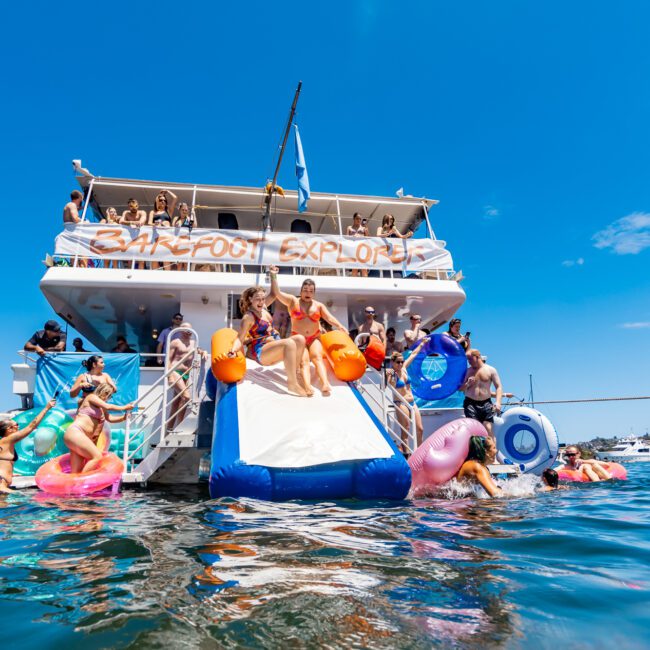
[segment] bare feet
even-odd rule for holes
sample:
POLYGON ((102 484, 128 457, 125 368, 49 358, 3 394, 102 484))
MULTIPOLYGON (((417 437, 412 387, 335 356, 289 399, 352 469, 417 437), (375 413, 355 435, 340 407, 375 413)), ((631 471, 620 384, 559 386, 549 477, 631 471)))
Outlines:
POLYGON ((287 383, 288 392, 293 395, 307 398, 308 394, 297 382, 293 383, 287 383))
POLYGON ((330 396, 331 394, 331 386, 328 384, 322 386, 321 391, 323 396, 330 396))

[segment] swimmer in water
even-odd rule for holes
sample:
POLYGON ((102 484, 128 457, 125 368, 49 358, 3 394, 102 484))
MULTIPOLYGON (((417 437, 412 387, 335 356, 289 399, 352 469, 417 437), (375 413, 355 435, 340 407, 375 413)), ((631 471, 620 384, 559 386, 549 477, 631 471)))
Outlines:
POLYGON ((560 486, 558 473, 552 469, 548 468, 542 473, 542 477, 543 486, 540 491, 546 492, 567 489, 567 486, 560 486))
POLYGON ((469 442, 469 450, 467 456, 456 477, 459 482, 479 483, 491 497, 497 497, 502 495, 502 491, 495 483, 486 465, 494 462, 497 450, 496 443, 492 437, 476 436, 471 436, 469 442))

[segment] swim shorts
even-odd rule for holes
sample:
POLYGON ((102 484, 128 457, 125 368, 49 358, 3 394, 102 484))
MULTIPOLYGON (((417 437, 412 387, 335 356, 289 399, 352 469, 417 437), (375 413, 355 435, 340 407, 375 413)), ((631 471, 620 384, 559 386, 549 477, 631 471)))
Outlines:
POLYGON ((475 400, 466 396, 463 405, 464 413, 467 418, 478 420, 480 422, 493 422, 494 418, 494 411, 491 399, 481 400, 475 400))

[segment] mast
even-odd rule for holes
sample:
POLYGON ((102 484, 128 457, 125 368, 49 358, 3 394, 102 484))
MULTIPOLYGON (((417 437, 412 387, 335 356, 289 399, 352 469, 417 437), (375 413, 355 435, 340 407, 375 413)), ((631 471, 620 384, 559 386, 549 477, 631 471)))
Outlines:
POLYGON ((287 142, 290 130, 295 114, 298 100, 302 85, 302 81, 299 81, 291 107, 289 117, 286 126, 280 152, 275 170, 274 175, 265 197, 265 207, 262 224, 263 230, 270 230, 270 217, 272 196, 275 190, 280 168, 287 142))

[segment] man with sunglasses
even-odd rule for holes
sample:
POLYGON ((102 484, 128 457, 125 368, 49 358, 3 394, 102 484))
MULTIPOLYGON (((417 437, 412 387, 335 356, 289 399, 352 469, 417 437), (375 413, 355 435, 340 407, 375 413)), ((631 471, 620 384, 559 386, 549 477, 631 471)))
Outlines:
POLYGON ((370 336, 375 336, 380 339, 380 340, 385 347, 386 343, 386 335, 384 326, 375 320, 375 309, 368 305, 365 309, 365 321, 359 328, 359 334, 364 333, 372 335, 370 336))
POLYGON ((159 334, 156 352, 158 354, 157 361, 158 365, 162 365, 164 361, 164 356, 166 352, 167 342, 169 335, 173 329, 180 327, 183 322, 183 315, 180 313, 175 313, 172 318, 172 322, 171 326, 163 329, 159 334))
POLYGON ((597 482, 601 480, 609 480, 613 476, 597 461, 589 459, 582 459, 581 455, 581 451, 579 447, 573 445, 566 448, 564 455, 565 464, 561 469, 576 471, 580 471, 592 482, 597 482))
POLYGON ((419 314, 411 314, 410 319, 410 323, 411 329, 404 330, 404 337, 405 345, 408 349, 415 343, 425 337, 426 333, 420 329, 421 327, 422 319, 419 314))

